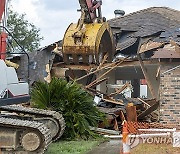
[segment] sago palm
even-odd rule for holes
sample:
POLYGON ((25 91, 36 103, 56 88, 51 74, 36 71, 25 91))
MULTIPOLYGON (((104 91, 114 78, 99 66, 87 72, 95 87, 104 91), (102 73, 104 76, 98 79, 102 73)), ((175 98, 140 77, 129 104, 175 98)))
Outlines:
POLYGON ((32 91, 32 101, 34 106, 43 109, 49 109, 57 111, 63 114, 64 117, 66 122, 66 126, 65 135, 66 138, 75 138, 79 137, 83 138, 87 138, 93 135, 93 133, 89 130, 89 126, 97 126, 99 120, 104 120, 104 114, 101 113, 94 105, 93 101, 93 97, 83 89, 82 89, 80 85, 75 82, 69 82, 69 83, 62 79, 53 78, 51 82, 50 83, 42 82, 38 82, 34 87, 32 91))

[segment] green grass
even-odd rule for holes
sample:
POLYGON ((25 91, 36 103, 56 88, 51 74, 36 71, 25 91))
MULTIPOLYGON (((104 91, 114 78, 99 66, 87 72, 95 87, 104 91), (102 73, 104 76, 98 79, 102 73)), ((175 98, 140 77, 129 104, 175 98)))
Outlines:
POLYGON ((94 140, 86 141, 82 140, 76 141, 62 141, 54 143, 51 144, 45 154, 85 154, 101 143, 105 140, 104 139, 100 139, 98 140, 94 140))

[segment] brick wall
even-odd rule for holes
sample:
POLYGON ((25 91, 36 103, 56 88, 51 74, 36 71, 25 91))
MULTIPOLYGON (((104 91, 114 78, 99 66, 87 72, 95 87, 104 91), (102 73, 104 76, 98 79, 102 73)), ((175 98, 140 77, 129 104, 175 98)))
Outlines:
POLYGON ((164 74, 162 73, 170 69, 179 65, 180 65, 180 63, 176 63, 178 64, 165 65, 161 67, 160 86, 160 122, 164 124, 167 124, 174 125, 179 128, 180 128, 180 68, 178 68, 168 73, 164 74))

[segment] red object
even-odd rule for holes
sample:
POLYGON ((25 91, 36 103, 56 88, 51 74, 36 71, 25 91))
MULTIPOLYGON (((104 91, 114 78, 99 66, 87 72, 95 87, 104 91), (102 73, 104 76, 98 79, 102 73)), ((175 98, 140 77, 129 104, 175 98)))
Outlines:
POLYGON ((6 55, 5 52, 6 54, 6 49, 7 45, 6 40, 8 35, 4 32, 3 31, 0 35, 0 59, 6 60, 4 59, 6 59, 6 55))
POLYGON ((97 17, 96 14, 96 9, 97 9, 101 6, 101 2, 99 2, 95 0, 86 0, 87 5, 90 13, 91 19, 92 20, 93 20, 97 17))
POLYGON ((147 81, 145 79, 141 79, 141 85, 147 85, 147 81))
POLYGON ((5 4, 6 0, 1 0, 0 5, 0 22, 2 20, 2 16, 4 12, 5 6, 5 4))
MULTIPOLYGON (((0 59, 1 59, 5 60, 6 56, 6 53, 5 55, 6 51, 7 44, 6 40, 8 35, 4 32, 1 32, 0 37, 0 59)), ((2 20, 3 12, 4 14, 6 0, 1 0, 0 3, 0 22, 2 20)))

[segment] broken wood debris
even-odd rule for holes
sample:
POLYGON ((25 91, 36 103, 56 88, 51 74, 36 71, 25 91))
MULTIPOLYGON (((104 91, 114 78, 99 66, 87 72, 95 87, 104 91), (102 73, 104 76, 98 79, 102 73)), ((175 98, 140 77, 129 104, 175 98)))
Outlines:
POLYGON ((111 97, 112 97, 123 92, 127 87, 131 87, 132 86, 128 83, 127 83, 124 85, 123 86, 120 90, 119 88, 115 93, 112 93, 108 96, 111 97))
POLYGON ((156 102, 156 103, 143 112, 139 115, 138 114, 138 119, 141 119, 146 116, 150 114, 154 111, 159 107, 159 101, 156 102))
POLYGON ((128 103, 128 105, 126 107, 127 121, 132 121, 137 122, 137 118, 136 105, 135 107, 133 103, 128 103))
POLYGON ((98 81, 87 87, 85 88, 92 88, 108 80, 108 78, 103 78, 105 79, 102 79, 98 81))
MULTIPOLYGON (((111 68, 111 70, 113 66, 113 69, 120 65, 121 64, 127 59, 128 59, 129 56, 127 57, 122 60, 121 59, 115 62, 109 63, 111 64, 106 64, 106 65, 98 69, 93 70, 95 71, 90 72, 87 74, 75 80, 78 81, 79 81, 91 75, 92 74, 94 74, 104 69, 106 69, 111 68)), ((110 72, 109 70, 108 74, 110 72)))
POLYGON ((163 47, 164 43, 158 42, 149 41, 149 42, 143 44, 140 48, 140 49, 139 53, 143 53, 148 51, 155 50, 159 48, 163 47))
POLYGON ((92 85, 105 76, 109 73, 114 69, 118 67, 118 65, 122 64, 128 57, 124 58, 121 62, 121 59, 120 62, 117 63, 113 66, 106 72, 99 77, 91 83, 85 87, 88 88, 92 86, 92 85))
POLYGON ((91 127, 90 126, 90 130, 96 131, 97 132, 101 134, 105 134, 118 135, 120 134, 120 131, 116 131, 112 130, 99 128, 91 127))
POLYGON ((119 105, 123 105, 124 107, 124 103, 121 101, 117 101, 111 98, 107 99, 108 98, 103 98, 101 99, 107 102, 108 102, 119 105))

